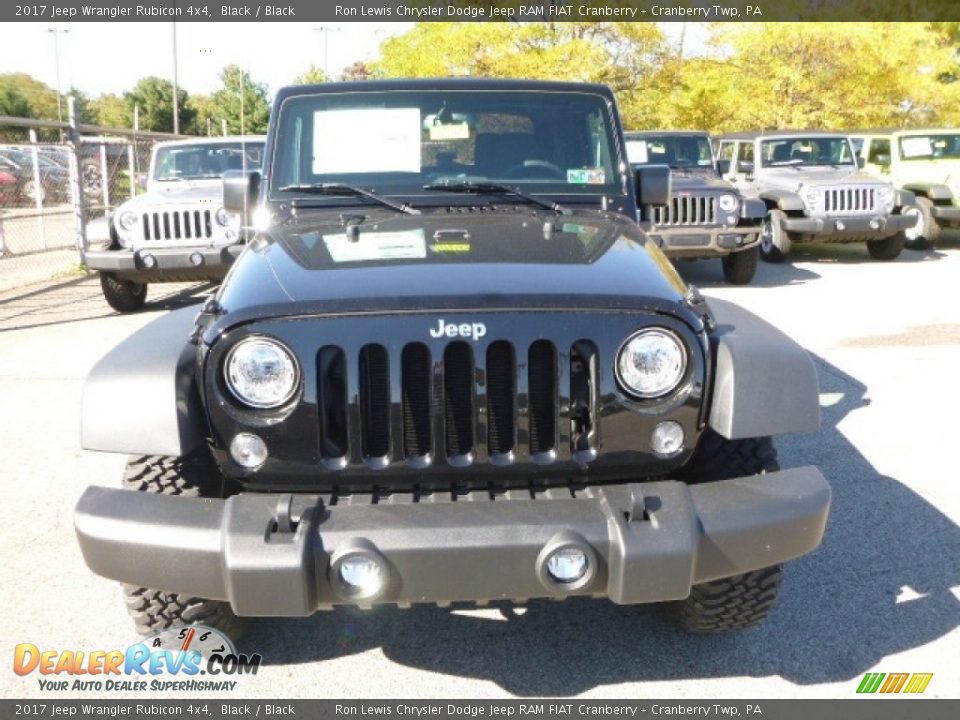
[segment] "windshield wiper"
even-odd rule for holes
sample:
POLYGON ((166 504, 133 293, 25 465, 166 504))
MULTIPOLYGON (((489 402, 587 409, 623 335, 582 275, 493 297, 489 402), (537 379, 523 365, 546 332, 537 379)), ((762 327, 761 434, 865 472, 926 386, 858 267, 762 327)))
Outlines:
POLYGON ((320 195, 348 195, 362 197, 372 200, 382 205, 407 214, 418 215, 422 213, 417 209, 405 203, 396 202, 371 191, 351 185, 336 183, 318 183, 316 184, 293 184, 280 187, 278 192, 296 192, 320 195))
POLYGON ((527 202, 553 211, 562 215, 572 214, 572 210, 557 203, 547 201, 525 193, 514 187, 496 183, 467 181, 459 181, 455 182, 441 182, 424 185, 422 189, 459 193, 491 193, 517 197, 527 202))

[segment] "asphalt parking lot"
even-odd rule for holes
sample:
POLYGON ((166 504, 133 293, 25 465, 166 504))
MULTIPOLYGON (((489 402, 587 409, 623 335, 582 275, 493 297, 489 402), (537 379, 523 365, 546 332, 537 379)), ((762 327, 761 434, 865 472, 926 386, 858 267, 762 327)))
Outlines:
MULTIPOLYGON (((834 489, 833 510, 822 549, 790 565, 778 608, 767 625, 738 635, 705 638, 681 634, 653 607, 631 608, 598 601, 538 602, 512 612, 487 609, 336 610, 306 619, 257 621, 240 649, 263 654, 265 666, 256 677, 242 678, 233 697, 425 697, 582 696, 594 698, 703 698, 852 697, 864 672, 933 672, 926 696, 960 697, 960 472, 957 460, 957 409, 960 405, 960 233, 950 233, 934 253, 910 252, 890 264, 870 260, 862 246, 806 246, 786 265, 761 265, 756 283, 739 289, 723 285, 719 262, 681 263, 681 273, 709 295, 736 301, 782 328, 813 354, 820 374, 823 423, 819 433, 781 439, 781 465, 818 464, 834 489)), ((95 278, 73 280, 23 293, 0 295, 0 483, 6 519, 1 526, 0 647, 9 659, 14 645, 27 641, 54 650, 126 648, 134 637, 116 585, 91 575, 83 564, 72 531, 72 507, 89 484, 116 485, 126 459, 79 449, 79 406, 83 379, 95 361, 116 342, 160 313, 200 300, 209 287, 161 286, 148 312, 123 317, 108 311, 95 278)), ((36 675, 20 678, 7 668, 0 673, 0 697, 42 697, 36 675)))

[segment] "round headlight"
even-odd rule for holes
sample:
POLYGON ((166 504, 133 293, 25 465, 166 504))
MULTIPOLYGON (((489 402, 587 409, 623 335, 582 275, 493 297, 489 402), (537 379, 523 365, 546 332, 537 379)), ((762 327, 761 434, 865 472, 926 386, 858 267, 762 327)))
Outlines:
POLYGON ((687 364, 687 355, 685 347, 673 332, 662 328, 654 328, 640 331, 629 338, 621 348, 616 364, 617 376, 624 389, 640 398, 654 398, 662 396, 675 389, 684 376, 687 364))
POLYGON ((731 194, 724 194, 719 196, 718 203, 720 210, 724 212, 732 212, 737 206, 737 198, 731 194))
POLYGON ((230 224, 231 219, 231 215, 226 209, 221 207, 216 211, 215 215, 215 219, 218 225, 222 226, 226 226, 230 224))
POLYGON ((133 229, 137 222, 137 214, 131 211, 125 211, 120 214, 118 218, 118 224, 121 229, 128 232, 133 229))
POLYGON ((297 390, 299 383, 299 369, 292 353, 279 343, 269 339, 257 337, 241 341, 230 351, 225 363, 224 372, 226 382, 232 393, 242 402, 255 408, 273 408, 282 405, 291 399, 297 390))

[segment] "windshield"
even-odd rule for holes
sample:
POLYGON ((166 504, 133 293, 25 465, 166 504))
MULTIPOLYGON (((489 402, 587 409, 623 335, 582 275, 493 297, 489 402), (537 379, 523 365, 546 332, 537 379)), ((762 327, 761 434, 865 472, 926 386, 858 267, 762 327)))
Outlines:
POLYGON ((948 159, 960 159, 960 134, 938 134, 902 136, 899 141, 900 147, 900 154, 903 160, 925 160, 948 159))
POLYGON ((603 96, 575 92, 438 90, 388 91, 332 93, 292 97, 284 102, 279 117, 271 186, 273 194, 280 188, 328 183, 347 184, 390 195, 441 194, 423 187, 430 184, 499 183, 530 193, 597 196, 622 191, 618 159, 608 106, 603 96))
POLYGON ((706 136, 675 135, 632 137, 628 135, 626 142, 628 160, 633 165, 656 164, 665 164, 673 168, 712 168, 714 163, 709 140, 706 136))
POLYGON ((765 140, 761 142, 761 162, 763 166, 786 166, 849 165, 856 166, 848 137, 830 137, 814 136, 812 137, 796 137, 765 140))
POLYGON ((154 180, 161 181, 218 178, 227 170, 257 170, 261 168, 264 141, 251 142, 182 144, 162 147, 157 150, 154 173, 154 180))

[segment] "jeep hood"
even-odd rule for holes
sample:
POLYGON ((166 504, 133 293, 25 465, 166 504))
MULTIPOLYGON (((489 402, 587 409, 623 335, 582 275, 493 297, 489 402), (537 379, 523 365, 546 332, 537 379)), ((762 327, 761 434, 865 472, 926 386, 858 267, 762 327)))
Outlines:
POLYGON ((763 182, 764 186, 770 186, 794 192, 806 187, 813 187, 827 185, 831 186, 846 183, 854 184, 889 185, 886 181, 880 180, 873 176, 851 168, 835 169, 830 167, 814 168, 777 167, 764 169, 763 182))
POLYGON ((674 192, 683 191, 711 190, 719 192, 735 192, 731 184, 717 176, 714 170, 710 168, 703 169, 671 169, 671 184, 674 192))
POLYGON ((144 210, 162 205, 181 205, 208 204, 213 211, 222 206, 222 184, 219 178, 214 181, 193 181, 153 183, 147 192, 133 198, 123 204, 122 211, 133 210, 144 210))
POLYGON ((595 211, 559 216, 526 208, 492 208, 453 208, 417 216, 385 213, 365 207, 358 240, 350 241, 338 216, 325 213, 321 219, 291 219, 254 240, 238 260, 217 296, 220 311, 254 317, 337 312, 412 312, 439 309, 642 309, 680 313, 686 287, 660 249, 648 244, 636 224, 623 216, 595 211), (555 224, 545 231, 545 223, 555 224))

